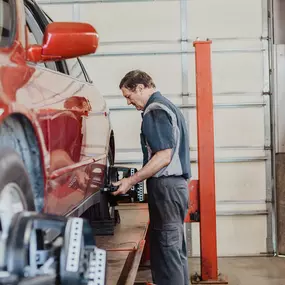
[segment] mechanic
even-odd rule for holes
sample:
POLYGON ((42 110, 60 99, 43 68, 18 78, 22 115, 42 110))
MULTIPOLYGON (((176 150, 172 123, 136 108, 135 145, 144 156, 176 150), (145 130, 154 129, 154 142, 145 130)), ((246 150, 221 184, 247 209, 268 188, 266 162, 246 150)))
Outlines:
POLYGON ((142 111, 141 142, 144 159, 143 166, 135 175, 121 180, 113 184, 120 187, 113 195, 124 194, 134 185, 146 179, 150 219, 150 241, 151 267, 153 282, 158 285, 189 285, 188 262, 186 244, 184 233, 184 220, 188 206, 188 180, 191 176, 189 148, 189 137, 184 118, 179 109, 158 91, 151 77, 145 72, 138 70, 133 70, 126 74, 121 81, 119 86, 128 104, 135 106, 137 110, 142 111))

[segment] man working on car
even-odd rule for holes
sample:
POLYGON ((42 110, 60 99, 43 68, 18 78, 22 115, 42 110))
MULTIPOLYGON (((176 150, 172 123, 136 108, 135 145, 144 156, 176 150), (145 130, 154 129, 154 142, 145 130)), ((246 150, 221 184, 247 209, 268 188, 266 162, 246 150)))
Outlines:
POLYGON ((120 187, 113 195, 124 194, 134 185, 146 179, 147 183, 148 199, 150 219, 150 242, 151 266, 153 282, 158 285, 184 285, 189 284, 187 253, 184 232, 184 220, 188 206, 188 192, 187 181, 191 175, 190 167, 189 144, 188 133, 183 115, 177 107, 155 90, 156 87, 151 77, 144 72, 137 70, 128 72, 121 81, 119 86, 129 106, 131 104, 135 106, 137 110, 142 111, 141 142, 144 158, 143 168, 133 176, 121 180, 113 184, 120 187))

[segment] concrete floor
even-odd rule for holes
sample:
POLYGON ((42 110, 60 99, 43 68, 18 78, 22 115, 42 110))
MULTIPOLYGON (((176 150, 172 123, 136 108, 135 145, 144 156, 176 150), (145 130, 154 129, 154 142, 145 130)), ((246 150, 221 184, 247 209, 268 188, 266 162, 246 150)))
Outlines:
MULTIPOLYGON (((229 285, 285 285, 285 258, 265 257, 239 257, 237 258, 219 258, 219 272, 228 276, 229 285)), ((149 269, 144 269, 142 268, 139 272, 137 276, 137 281, 151 281, 151 275, 149 269)), ((193 274, 200 271, 200 265, 199 259, 189 259, 189 267, 191 271, 190 273, 193 274)))

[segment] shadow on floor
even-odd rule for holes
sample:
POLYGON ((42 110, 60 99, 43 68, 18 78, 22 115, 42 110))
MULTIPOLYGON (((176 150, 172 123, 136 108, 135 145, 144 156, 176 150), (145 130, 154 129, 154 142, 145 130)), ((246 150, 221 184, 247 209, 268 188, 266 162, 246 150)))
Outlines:
MULTIPOLYGON (((228 277, 229 285, 285 285, 285 258, 269 257, 238 257, 236 258, 219 258, 218 265, 219 269, 219 273, 226 275, 228 277)), ((151 274, 149 268, 140 268, 137 277, 137 281, 147 281, 151 282, 151 274)), ((197 258, 190 258, 189 261, 190 274, 194 274, 196 272, 200 273, 200 260, 197 258)))

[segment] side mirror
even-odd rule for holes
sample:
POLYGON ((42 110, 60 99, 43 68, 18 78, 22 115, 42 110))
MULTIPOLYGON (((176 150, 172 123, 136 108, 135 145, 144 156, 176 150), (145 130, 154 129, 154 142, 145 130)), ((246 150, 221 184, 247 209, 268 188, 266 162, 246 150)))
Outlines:
POLYGON ((99 36, 94 27, 89 24, 85 23, 61 22, 55 22, 49 24, 46 28, 43 40, 42 46, 38 45, 32 45, 28 47, 27 52, 27 60, 33 62, 37 63, 38 62, 53 61, 77 57, 85 55, 94 53, 97 49, 99 40, 99 36))

